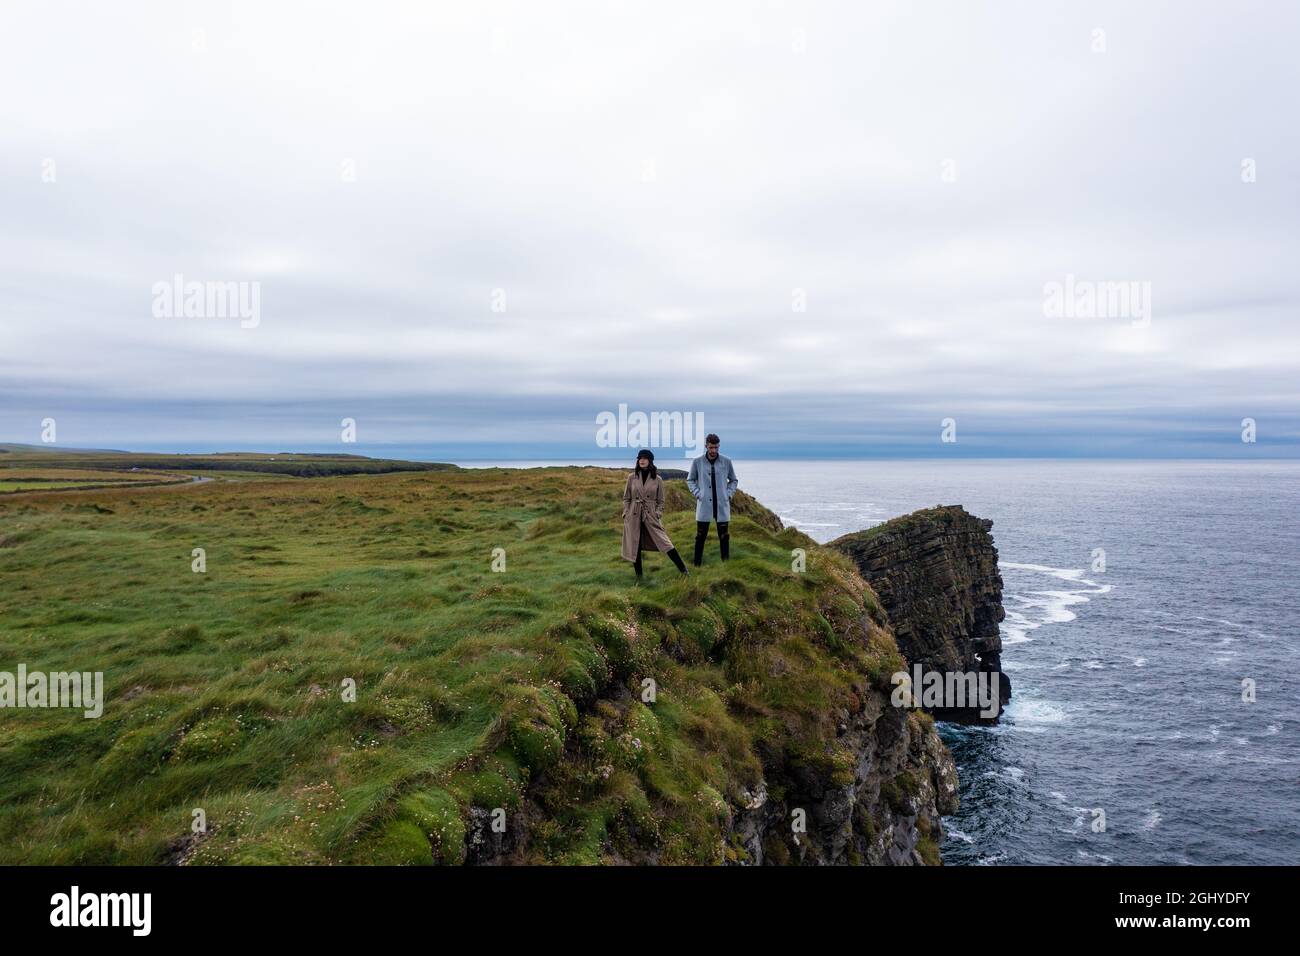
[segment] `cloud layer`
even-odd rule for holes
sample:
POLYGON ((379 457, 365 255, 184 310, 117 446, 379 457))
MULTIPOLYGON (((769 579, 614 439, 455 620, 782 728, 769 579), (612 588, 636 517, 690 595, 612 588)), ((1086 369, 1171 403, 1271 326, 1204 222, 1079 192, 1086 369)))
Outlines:
POLYGON ((1300 454, 1297 211, 1300 207, 1298 12, 1275 4, 788 3, 396 4, 136 4, 125 10, 45 3, 6 4, 0 36, 0 266, 0 438, 37 442, 42 418, 56 417, 63 444, 317 445, 336 440, 341 417, 356 417, 366 441, 461 446, 492 454, 593 452, 594 417, 622 402, 647 410, 703 410, 710 426, 764 453, 939 453, 940 420, 954 418, 964 454, 1241 454, 1240 419, 1259 421, 1258 454, 1300 454), (178 274, 190 280, 259 283, 261 319, 156 317, 150 290, 178 274), (1150 283, 1151 317, 1048 318, 1043 287, 1066 280, 1150 283))

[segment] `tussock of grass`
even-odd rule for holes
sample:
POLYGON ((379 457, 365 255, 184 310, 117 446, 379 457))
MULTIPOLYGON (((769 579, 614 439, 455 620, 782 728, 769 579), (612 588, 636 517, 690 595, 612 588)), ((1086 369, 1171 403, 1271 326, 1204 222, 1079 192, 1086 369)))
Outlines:
MULTIPOLYGON (((852 710, 902 662, 869 591, 843 556, 822 550, 745 496, 737 499, 731 563, 711 562, 682 581, 661 554, 647 555, 647 581, 638 587, 619 552, 622 474, 590 468, 535 471, 445 471, 295 480, 219 481, 184 489, 102 489, 72 508, 56 496, 0 502, 0 669, 104 671, 107 703, 99 721, 65 710, 7 710, 0 721, 0 863, 460 863, 477 851, 473 809, 502 808, 517 836, 507 851, 519 862, 720 862, 730 808, 762 777, 764 764, 846 772, 833 745, 838 714, 852 710), (809 551, 806 574, 790 570, 793 547, 809 551), (207 573, 191 572, 192 548, 206 549, 207 573), (190 831, 195 808, 207 814, 207 833, 190 831), (493 548, 506 550, 506 572, 492 572, 493 548), (343 700, 344 682, 355 682, 356 702, 343 700)), ((694 527, 691 503, 681 482, 670 482, 665 526, 680 548, 689 545, 694 527)))

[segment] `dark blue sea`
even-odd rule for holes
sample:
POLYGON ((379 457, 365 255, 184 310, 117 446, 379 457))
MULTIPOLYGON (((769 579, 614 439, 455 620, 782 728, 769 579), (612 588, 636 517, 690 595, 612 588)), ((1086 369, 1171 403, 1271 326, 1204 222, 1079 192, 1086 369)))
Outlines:
POLYGON ((1003 664, 1013 682, 1013 702, 999 727, 941 726, 960 768, 961 810, 946 821, 945 861, 950 864, 1297 864, 1300 858, 1300 463, 1227 462, 921 461, 915 462, 755 462, 737 465, 743 487, 820 542, 922 507, 954 503, 991 520, 1004 582, 1003 664), (1255 681, 1255 702, 1243 702, 1243 679, 1255 681), (1104 549, 1105 571, 1095 571, 1094 549, 1104 549))
POLYGON ((1300 463, 1083 461, 739 461, 740 486, 820 542, 932 504, 957 504, 991 520, 1004 582, 1003 665, 1013 682, 1014 699, 998 727, 940 726, 960 768, 961 809, 947 820, 943 856, 949 865, 1028 864, 1297 864, 1300 852, 1300 463), (1255 702, 1243 701, 1243 680, 1255 681, 1255 702), (1105 571, 1096 571, 1096 549, 1104 549, 1105 571))

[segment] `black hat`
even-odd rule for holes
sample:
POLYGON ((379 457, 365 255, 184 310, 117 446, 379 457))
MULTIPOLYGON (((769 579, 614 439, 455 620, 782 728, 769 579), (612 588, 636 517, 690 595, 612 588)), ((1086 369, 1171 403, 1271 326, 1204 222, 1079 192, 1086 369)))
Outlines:
POLYGON ((646 458, 652 462, 654 461, 654 453, 649 449, 641 449, 637 455, 637 459, 646 458))

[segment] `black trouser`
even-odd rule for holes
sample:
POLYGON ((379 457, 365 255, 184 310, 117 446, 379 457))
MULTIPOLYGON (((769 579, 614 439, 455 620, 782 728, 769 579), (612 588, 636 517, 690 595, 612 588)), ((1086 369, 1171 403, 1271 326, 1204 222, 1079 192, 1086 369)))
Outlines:
MULTIPOLYGON (((633 565, 636 576, 640 578, 643 574, 642 551, 641 547, 646 536, 646 530, 643 523, 640 528, 637 555, 633 565)), ((681 573, 686 574, 685 563, 676 549, 672 548, 666 553, 681 573)))
MULTIPOLYGON (((697 528, 694 552, 694 565, 699 566, 702 561, 704 545, 707 538, 710 525, 710 521, 697 521, 697 528)), ((724 521, 716 521, 720 548, 721 559, 725 561, 729 559, 729 521, 724 521)))

